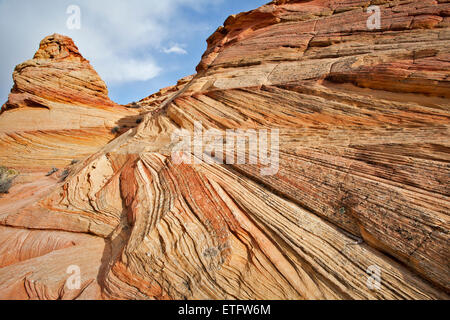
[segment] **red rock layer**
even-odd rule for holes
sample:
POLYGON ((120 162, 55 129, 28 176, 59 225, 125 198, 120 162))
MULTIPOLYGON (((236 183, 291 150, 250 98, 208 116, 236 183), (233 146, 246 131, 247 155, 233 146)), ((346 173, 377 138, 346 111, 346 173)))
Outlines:
POLYGON ((107 87, 87 60, 83 58, 78 49, 70 38, 55 34, 42 40, 39 49, 32 59, 17 66, 13 74, 14 86, 8 100, 2 109, 2 112, 15 108, 25 107, 48 108, 44 100, 97 107, 111 107, 117 105, 109 99, 107 87))
POLYGON ((70 38, 55 34, 41 41, 40 46, 33 59, 18 65, 13 73, 14 85, 8 100, 1 109, 0 124, 0 164, 21 168, 63 166, 75 159, 81 158, 93 153, 117 135, 110 130, 116 126, 133 125, 138 112, 118 105, 109 99, 106 86, 87 60, 83 58, 78 49, 70 38))
MULTIPOLYGON (((368 30, 366 26, 368 1, 323 1, 275 1, 258 9, 231 17, 208 40, 208 48, 193 78, 141 101, 137 105, 148 111, 140 124, 72 167, 66 181, 32 180, 20 187, 35 195, 24 202, 15 190, 0 203, 0 224, 8 228, 37 229, 55 234, 32 235, 42 240, 42 248, 31 250, 22 240, 17 260, 34 258, 0 268, 0 288, 14 287, 0 291, 17 298, 58 298, 65 266, 79 263, 90 280, 97 271, 97 281, 91 284, 105 299, 448 299, 450 278, 448 245, 450 220, 449 153, 450 99, 448 95, 450 31, 448 23, 449 3, 442 1, 377 1, 382 13, 381 30, 368 30), (177 164, 171 156, 173 148, 172 133, 181 127, 192 134, 195 121, 224 133, 226 129, 278 129, 280 133, 280 163, 278 172, 271 176, 261 175, 261 165, 177 164), (82 244, 66 247, 70 238, 65 232, 74 233, 72 242, 78 244, 75 234, 91 234, 99 244, 84 255, 78 253, 68 258, 68 250, 84 249, 82 244), (381 272, 380 288, 369 287, 367 270, 375 267, 381 272), (56 275, 53 279, 41 275, 49 270, 38 265, 42 261, 50 261, 56 275), (39 290, 25 290, 30 276, 39 290), (18 270, 12 280, 1 274, 18 270), (36 194, 36 185, 48 186, 36 194)), ((97 291, 93 289, 83 297, 98 298, 97 291)), ((15 260, 8 256, 3 261, 15 260)))

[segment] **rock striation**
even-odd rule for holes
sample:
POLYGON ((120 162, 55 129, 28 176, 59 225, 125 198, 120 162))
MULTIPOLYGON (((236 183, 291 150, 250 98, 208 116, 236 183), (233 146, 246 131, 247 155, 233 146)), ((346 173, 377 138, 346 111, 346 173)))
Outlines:
POLYGON ((23 168, 35 167, 42 168, 62 167, 75 159, 80 159, 92 153, 113 139, 117 135, 110 130, 119 125, 132 124, 137 111, 117 105, 109 99, 107 87, 87 60, 83 58, 78 49, 70 38, 55 34, 41 41, 39 49, 32 59, 17 66, 13 74, 14 86, 7 102, 2 106, 0 121, 0 161, 2 165, 23 168))
MULTIPOLYGON (((50 147, 42 163, 67 160, 66 145, 83 159, 69 166, 63 179, 34 172, 17 178, 9 193, 0 199, 0 298, 20 299, 449 299, 450 161, 450 85, 450 4, 446 1, 326 1, 283 1, 275 1, 252 11, 232 16, 208 39, 208 47, 197 69, 197 74, 136 103, 123 108, 109 101, 104 85, 70 40, 56 35, 44 40, 29 69, 18 67, 14 75, 16 84, 0 120, 3 146, 19 145, 31 153, 50 143, 60 146, 55 150, 50 147), (227 130, 279 130, 279 166, 272 175, 262 174, 261 163, 231 164, 203 161, 180 164, 173 156, 175 132, 194 135, 197 123, 224 136, 227 130), (33 111, 46 112, 50 123, 58 120, 42 106, 70 109, 79 114, 112 123, 138 115, 143 121, 109 142, 95 138, 100 127, 83 118, 76 125, 53 129, 40 129, 21 118, 33 111), (67 287, 68 267, 75 265, 81 270, 81 287, 72 290, 67 287), (369 5, 380 6, 381 28, 372 30, 367 27, 369 5), (54 90, 54 81, 38 88, 21 79, 45 78, 54 72, 52 77, 69 90, 54 90), (85 70, 74 85, 69 75, 71 68, 85 70), (24 145, 16 136, 24 136, 30 130, 40 131, 24 145), (7 127, 14 111, 19 130, 7 127), (372 274, 377 273, 380 281, 374 286, 372 274)), ((17 146, 7 151, 0 151, 0 164, 33 169, 17 146)))

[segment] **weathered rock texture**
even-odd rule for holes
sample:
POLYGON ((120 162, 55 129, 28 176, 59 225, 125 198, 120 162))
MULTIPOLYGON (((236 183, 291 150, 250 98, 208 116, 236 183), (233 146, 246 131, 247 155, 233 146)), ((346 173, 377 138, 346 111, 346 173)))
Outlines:
POLYGON ((132 123, 138 112, 118 105, 109 99, 106 86, 87 60, 84 59, 71 39, 55 33, 41 41, 40 46, 33 59, 21 64, 16 67, 13 75, 14 85, 8 100, 1 109, 0 126, 0 161, 2 165, 26 168, 48 168, 67 165, 71 160, 82 158, 94 152, 117 135, 110 130, 115 127, 132 123))
MULTIPOLYGON (((275 1, 256 10, 231 17, 208 40, 208 47, 195 76, 133 105, 143 116, 143 122, 69 168, 65 181, 36 174, 20 178, 0 203, 0 298, 208 299, 448 299, 450 290, 449 245, 450 113, 450 31, 449 22, 450 4, 445 1, 275 1), (259 165, 177 164, 171 156, 173 132, 180 127, 193 132, 194 122, 200 120, 206 129, 280 129, 280 165, 277 175, 262 176, 259 165), (65 285, 69 265, 80 265, 83 286, 72 292, 65 285), (366 8, 371 4, 381 6, 381 30, 368 30, 366 8), (381 270, 381 287, 376 291, 367 286, 367 268, 375 265, 381 270)), ((7 113, 33 107, 21 105, 21 93, 42 99, 34 102, 47 105, 49 100, 70 106, 71 110, 95 110, 104 117, 121 115, 107 98, 102 85, 82 85, 78 94, 46 90, 26 90, 19 80, 24 71, 20 66, 15 74, 16 85, 7 107, 19 107, 1 114, 0 126, 4 131, 7 113)), ((36 75, 44 77, 60 63, 82 65, 91 70, 71 44, 58 55, 46 48, 46 40, 34 60, 43 56, 48 66, 36 75)), ((69 127, 67 143, 79 154, 87 152, 69 127)), ((51 139, 41 134, 40 140, 28 139, 31 150, 51 139)), ((16 120, 26 132, 28 125, 18 112, 16 120)), ((48 150, 48 157, 60 158, 61 150, 48 150)), ((67 69, 57 75, 66 80, 67 69)), ((23 155, 10 152, 19 161, 23 155)), ((96 132, 95 125, 84 132, 96 132)), ((95 147, 89 140, 85 147, 95 147)), ((52 137, 62 137, 58 131, 52 137)))

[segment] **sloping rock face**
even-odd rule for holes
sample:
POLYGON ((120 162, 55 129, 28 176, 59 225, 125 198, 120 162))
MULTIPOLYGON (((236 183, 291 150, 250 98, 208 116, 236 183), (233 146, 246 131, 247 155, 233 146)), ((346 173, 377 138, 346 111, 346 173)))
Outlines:
MULTIPOLYGON (((450 290, 449 250, 449 144, 450 4, 444 1, 275 1, 253 11, 230 17, 208 40, 208 48, 193 78, 134 104, 144 110, 143 122, 71 167, 64 182, 52 177, 36 177, 26 185, 17 184, 0 203, 0 298, 39 299, 350 299, 448 299, 450 290), (222 141, 198 133, 213 129, 214 137, 245 130, 249 134, 271 132, 270 146, 271 162, 252 161, 251 144, 236 156, 246 156, 247 161, 220 163, 222 141), (381 16, 381 29, 368 30, 368 5, 379 5, 381 16), (74 265, 81 271, 81 287, 69 290, 67 268, 74 265), (184 162, 175 138, 195 138, 184 162)), ((264 147, 260 137, 258 151, 264 147)))
POLYGON ((41 41, 40 46, 33 59, 18 65, 13 74, 14 85, 8 100, 1 109, 0 124, 0 163, 4 165, 25 168, 35 167, 40 168, 62 167, 75 159, 80 159, 92 153, 113 139, 116 135, 110 131, 123 119, 132 118, 139 112, 118 105, 109 99, 106 86, 87 60, 83 58, 78 49, 70 38, 55 34, 41 41))

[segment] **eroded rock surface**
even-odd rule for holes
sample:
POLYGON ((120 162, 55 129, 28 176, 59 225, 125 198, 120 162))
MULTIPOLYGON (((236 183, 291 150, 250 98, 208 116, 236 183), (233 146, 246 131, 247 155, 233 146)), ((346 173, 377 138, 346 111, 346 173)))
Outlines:
MULTIPOLYGON (((174 299, 448 299, 450 290, 449 247, 449 211, 450 146, 449 142, 450 4, 445 1, 275 1, 253 11, 230 17, 208 40, 208 46, 195 76, 127 108, 142 113, 142 122, 70 167, 67 178, 29 176, 0 201, 0 296, 9 298, 174 299), (261 164, 178 163, 172 156, 174 132, 182 128, 193 135, 196 122, 224 134, 227 129, 279 131, 279 166, 274 175, 261 175, 261 164), (68 290, 64 283, 69 265, 80 266, 83 286, 78 290, 68 290), (379 4, 382 13, 381 30, 368 30, 366 7, 379 4), (380 270, 381 280, 379 288, 369 286, 367 270, 380 270)), ((69 46, 62 52, 45 46, 45 41, 36 57, 83 61, 69 46)), ((79 153, 87 152, 72 134, 70 141, 79 153)), ((110 115, 109 99, 103 100, 100 114, 110 115)), ((0 131, 7 114, 24 107, 19 106, 0 115, 0 131)), ((62 96, 49 94, 47 99, 67 103, 62 96)), ((90 104, 87 92, 77 102, 90 104)))
POLYGON ((116 104, 109 99, 106 85, 89 63, 80 53, 71 38, 55 34, 41 41, 39 49, 32 59, 17 66, 13 74, 14 85, 8 100, 1 109, 0 124, 0 161, 2 165, 23 168, 49 168, 67 165, 74 159, 80 159, 91 154, 114 138, 117 134, 111 130, 117 126, 132 125, 139 112, 116 104))

